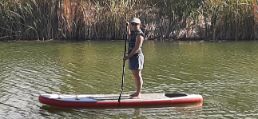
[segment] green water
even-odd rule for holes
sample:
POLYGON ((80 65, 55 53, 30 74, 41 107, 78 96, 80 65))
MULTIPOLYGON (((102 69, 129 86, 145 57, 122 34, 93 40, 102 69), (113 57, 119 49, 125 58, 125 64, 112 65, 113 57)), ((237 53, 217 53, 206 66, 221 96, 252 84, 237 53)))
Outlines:
MULTIPOLYGON (((224 42, 220 43, 200 42, 158 42, 148 41, 144 43, 145 64, 143 73, 144 83, 143 93, 160 92, 180 92, 200 94, 204 97, 204 103, 202 108, 182 107, 123 109, 59 109, 43 106, 38 101, 38 95, 42 93, 89 94, 104 93, 108 94, 111 93, 119 94, 122 69, 123 41, 107 42, 94 42, 93 41, 76 43, 66 42, 0 42, 0 118, 12 119, 13 118, 99 118, 132 118, 145 119, 154 118, 238 118, 258 118, 258 42, 224 42)), ((125 93, 131 93, 134 89, 134 84, 129 69, 126 72, 125 93)))

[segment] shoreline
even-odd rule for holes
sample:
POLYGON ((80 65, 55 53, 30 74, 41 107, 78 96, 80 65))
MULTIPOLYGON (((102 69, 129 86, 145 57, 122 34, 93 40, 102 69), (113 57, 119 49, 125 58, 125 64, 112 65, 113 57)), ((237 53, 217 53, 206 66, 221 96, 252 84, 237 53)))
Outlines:
MULTIPOLYGON (((116 42, 125 41, 120 39, 116 40, 55 40, 51 39, 49 40, 0 40, 0 43, 13 43, 11 42, 16 43, 14 42, 18 43, 35 42, 42 43, 46 43, 50 42, 55 43, 76 43, 93 42, 116 42)), ((202 43, 203 42, 209 42, 213 43, 212 42, 216 43, 229 42, 258 42, 258 40, 210 40, 194 39, 188 39, 172 40, 166 39, 162 40, 158 40, 154 39, 156 40, 146 40, 144 41, 151 42, 198 42, 202 43)))

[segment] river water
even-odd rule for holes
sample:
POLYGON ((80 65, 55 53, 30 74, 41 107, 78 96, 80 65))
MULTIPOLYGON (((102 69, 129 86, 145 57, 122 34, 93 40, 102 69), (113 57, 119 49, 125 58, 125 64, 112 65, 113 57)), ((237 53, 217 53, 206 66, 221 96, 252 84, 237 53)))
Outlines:
MULTIPOLYGON (((258 42, 223 42, 219 43, 205 42, 160 42, 148 41, 144 43, 145 65, 143 73, 144 83, 143 93, 182 92, 194 94, 201 94, 204 98, 204 102, 202 107, 177 107, 155 108, 103 109, 61 109, 45 106, 38 102, 38 97, 40 93, 79 94, 107 94, 111 93, 119 95, 122 69, 123 41, 107 41, 99 42, 88 41, 84 42, 0 42, 0 119, 13 119, 34 118, 36 119, 45 118, 122 118, 153 119, 162 118, 258 118, 258 42)), ((134 83, 129 70, 127 68, 126 72, 125 93, 131 93, 134 89, 134 83)))

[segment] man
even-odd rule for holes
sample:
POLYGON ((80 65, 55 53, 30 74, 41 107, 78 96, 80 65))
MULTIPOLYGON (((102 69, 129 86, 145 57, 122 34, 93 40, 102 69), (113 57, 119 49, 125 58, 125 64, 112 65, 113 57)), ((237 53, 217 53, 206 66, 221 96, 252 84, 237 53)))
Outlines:
POLYGON ((144 34, 141 30, 141 22, 139 18, 134 18, 130 21, 130 25, 126 26, 128 27, 128 34, 129 38, 128 47, 128 55, 124 57, 124 61, 125 60, 129 59, 129 68, 132 72, 135 82, 136 88, 136 92, 130 95, 133 98, 140 98, 141 94, 142 85, 143 85, 142 75, 141 73, 143 68, 144 60, 144 56, 141 48, 144 41, 144 34))

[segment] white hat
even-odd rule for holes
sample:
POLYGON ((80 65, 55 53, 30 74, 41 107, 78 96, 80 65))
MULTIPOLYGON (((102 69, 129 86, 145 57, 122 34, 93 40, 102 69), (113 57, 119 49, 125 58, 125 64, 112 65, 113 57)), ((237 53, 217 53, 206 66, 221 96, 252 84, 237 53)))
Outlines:
POLYGON ((134 23, 141 24, 141 20, 138 18, 133 18, 130 22, 130 23, 134 23))

